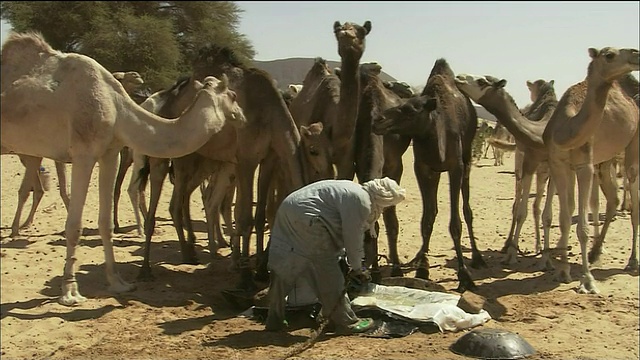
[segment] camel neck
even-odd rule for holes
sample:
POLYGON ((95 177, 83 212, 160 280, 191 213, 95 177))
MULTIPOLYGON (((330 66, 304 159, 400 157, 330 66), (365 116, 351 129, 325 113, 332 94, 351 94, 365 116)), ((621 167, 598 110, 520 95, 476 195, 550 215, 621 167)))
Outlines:
POLYGON ((185 156, 195 151, 205 144, 213 134, 219 131, 224 124, 224 114, 217 107, 211 95, 200 92, 194 103, 178 119, 166 119, 145 110, 136 104, 128 97, 120 101, 115 101, 116 106, 121 107, 117 111, 118 116, 114 126, 115 136, 125 145, 141 153, 152 157, 163 158, 171 158, 185 156))
POLYGON ((533 122, 527 119, 520 111, 511 97, 504 91, 504 95, 500 96, 496 93, 495 96, 483 96, 480 100, 480 104, 493 114, 502 125, 509 130, 518 141, 530 147, 544 149, 544 143, 542 139, 542 134, 545 128, 538 122, 533 122))
POLYGON ((607 82, 596 83, 587 81, 586 95, 581 107, 576 115, 557 124, 553 131, 553 140, 554 144, 561 148, 566 150, 578 148, 587 142, 595 133, 602 121, 604 110, 609 92, 614 84, 607 82))
POLYGON ((359 66, 358 62, 351 59, 343 59, 341 66, 341 75, 340 94, 338 110, 338 121, 336 125, 332 130, 332 141, 335 147, 341 147, 347 144, 353 136, 355 129, 358 111, 360 96, 360 87, 359 66))

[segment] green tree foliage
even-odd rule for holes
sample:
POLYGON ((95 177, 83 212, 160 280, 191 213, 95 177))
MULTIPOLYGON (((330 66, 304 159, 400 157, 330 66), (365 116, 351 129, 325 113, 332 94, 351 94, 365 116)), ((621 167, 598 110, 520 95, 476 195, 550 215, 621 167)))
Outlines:
POLYGON ((255 52, 249 40, 237 31, 242 10, 232 1, 203 2, 199 1, 101 1, 90 2, 70 1, 2 1, 0 5, 0 18, 9 22, 15 31, 22 32, 30 30, 39 31, 54 48, 66 52, 75 52, 91 56, 110 71, 139 71, 151 91, 156 91, 173 83, 180 74, 189 73, 191 60, 201 46, 209 42, 232 48, 247 64, 254 57, 255 52))

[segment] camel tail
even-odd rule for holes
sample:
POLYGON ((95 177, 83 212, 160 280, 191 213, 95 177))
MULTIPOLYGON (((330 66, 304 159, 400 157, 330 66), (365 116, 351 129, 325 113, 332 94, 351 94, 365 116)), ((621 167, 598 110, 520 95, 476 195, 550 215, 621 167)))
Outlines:
POLYGON ((508 151, 515 151, 516 147, 516 144, 499 139, 491 137, 487 139, 487 143, 497 148, 508 151))

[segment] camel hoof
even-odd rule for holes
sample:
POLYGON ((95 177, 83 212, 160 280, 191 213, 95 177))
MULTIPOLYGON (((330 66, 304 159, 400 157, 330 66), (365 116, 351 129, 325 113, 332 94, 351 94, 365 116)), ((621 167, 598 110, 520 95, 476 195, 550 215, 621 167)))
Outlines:
POLYGON ((403 277, 403 272, 400 266, 400 265, 395 264, 392 266, 391 273, 391 277, 403 277))
POLYGON ((154 281, 155 279, 154 275, 152 274, 150 269, 148 268, 142 268, 138 276, 137 277, 137 281, 148 282, 154 281))
POLYGON ((502 265, 507 266, 517 264, 518 261, 517 256, 517 250, 515 247, 511 246, 506 250, 506 254, 505 257, 501 263, 502 265))
POLYGON ((539 267, 539 270, 545 272, 555 270, 555 269, 552 262, 550 257, 548 255, 546 256, 543 255, 543 256, 541 259, 539 267))
POLYGON ((21 229, 25 229, 31 226, 32 224, 32 222, 30 221, 28 222, 26 222, 19 227, 21 229))
POLYGON ((572 279, 568 268, 562 267, 558 268, 553 278, 555 281, 563 283, 568 283, 572 282, 572 279))
POLYGON ((470 275, 466 269, 465 269, 458 271, 458 275, 459 285, 456 291, 462 293, 467 290, 472 290, 476 288, 476 286, 472 280, 470 275))
POLYGON ((418 278, 425 280, 428 280, 429 276, 429 271, 427 268, 423 267, 416 269, 416 273, 415 277, 418 278))
POLYGON ((382 280, 382 275, 380 271, 381 270, 372 270, 370 271, 371 277, 371 282, 373 283, 380 284, 382 280))
POLYGON ((62 286, 62 290, 63 294, 58 300, 59 303, 66 306, 71 306, 76 305, 87 300, 87 298, 81 295, 77 287, 77 283, 74 281, 62 286))
POLYGON ((257 290, 257 286, 254 281, 252 271, 248 268, 244 268, 242 269, 241 270, 241 280, 238 288, 246 291, 249 292, 257 290))
POLYGON ((638 273, 640 269, 639 270, 639 266, 638 259, 634 258, 630 258, 627 265, 625 266, 624 271, 630 272, 633 273, 638 273))
POLYGON ((480 254, 476 254, 478 255, 472 257, 471 267, 475 269, 486 268, 488 268, 488 266, 481 255, 480 254))
POLYGON ((183 260, 182 262, 183 264, 194 265, 200 265, 200 263, 197 257, 198 256, 192 255, 190 256, 183 256, 183 260))
POLYGON ((580 287, 578 288, 577 292, 581 294, 598 294, 599 292, 595 284, 595 280, 591 274, 588 274, 584 275, 581 281, 580 287))
POLYGON ((590 264, 595 264, 600 262, 600 257, 602 254, 602 250, 601 248, 595 249, 594 247, 588 254, 588 260, 590 264))
POLYGON ((17 231, 12 231, 10 235, 8 236, 11 238, 15 238, 19 236, 20 236, 19 231, 15 230, 17 231))
POLYGON ((119 293, 123 293, 132 291, 136 289, 136 285, 134 284, 129 283, 121 279, 119 275, 116 275, 114 280, 112 282, 111 280, 111 285, 109 286, 108 291, 118 294, 119 293))

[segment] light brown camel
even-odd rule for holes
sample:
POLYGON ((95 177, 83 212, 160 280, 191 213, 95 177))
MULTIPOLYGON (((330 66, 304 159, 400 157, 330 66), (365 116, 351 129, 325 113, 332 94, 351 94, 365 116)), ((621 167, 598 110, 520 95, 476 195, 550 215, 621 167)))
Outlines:
MULTIPOLYGON (((226 74, 230 77, 230 86, 238 95, 238 100, 248 119, 248 126, 237 130, 238 142, 236 184, 236 204, 234 209, 235 223, 235 233, 232 237, 232 255, 241 272, 241 288, 250 289, 255 287, 249 260, 249 242, 254 222, 252 211, 254 178, 257 167, 263 163, 272 150, 277 157, 286 173, 283 195, 305 185, 300 144, 300 133, 281 95, 269 74, 261 70, 244 66, 230 49, 208 44, 200 49, 198 55, 192 64, 195 78, 199 79, 207 74, 219 75, 226 74), (240 238, 242 238, 242 247, 240 250, 240 238)), ((257 244, 257 259, 259 263, 264 254, 262 244, 257 244)), ((264 174, 269 177, 273 174, 264 174)))
POLYGON ((374 118, 373 131, 377 134, 384 134, 390 132, 411 136, 415 158, 414 169, 422 197, 423 211, 421 225, 423 243, 412 262, 417 265, 416 276, 425 279, 429 278, 429 264, 427 256, 432 232, 437 213, 437 195, 441 173, 446 171, 449 175, 451 205, 450 232, 454 244, 458 266, 459 292, 475 287, 463 257, 461 244, 462 228, 459 206, 460 192, 463 198, 463 212, 472 248, 472 267, 486 266, 477 247, 473 231, 473 216, 470 204, 470 179, 472 142, 476 133, 478 120, 476 111, 469 98, 458 90, 454 81, 454 73, 445 59, 437 59, 433 67, 421 96, 404 100, 401 105, 388 109, 374 118))
MULTIPOLYGON (((637 271, 638 267, 637 251, 638 219, 638 107, 634 100, 622 91, 616 80, 627 73, 640 70, 640 58, 638 50, 607 47, 599 50, 590 47, 589 52, 592 59, 588 67, 587 76, 584 81, 572 86, 565 92, 544 131, 542 137, 532 132, 532 123, 508 111, 506 126, 514 133, 524 134, 527 141, 537 145, 542 144, 548 151, 552 182, 556 185, 560 202, 560 221, 561 237, 557 247, 562 257, 555 278, 561 281, 571 281, 568 260, 568 241, 573 205, 572 171, 576 172, 578 183, 578 216, 577 233, 581 248, 583 277, 578 292, 583 293, 597 293, 598 289, 589 268, 589 262, 598 262, 602 249, 604 234, 595 239, 591 252, 587 254, 588 230, 586 219, 586 209, 590 202, 595 164, 611 160, 618 153, 624 149, 627 175, 631 184, 632 210, 632 250, 626 270, 637 271)), ((504 88, 506 81, 462 74, 457 77, 458 86, 475 100, 483 105, 499 112, 504 111, 504 100, 514 101, 499 94, 501 104, 488 99, 495 90, 504 88)), ((591 213, 597 214, 597 209, 591 213)))
MULTIPOLYGON (((42 182, 40 170, 42 158, 25 155, 18 155, 22 163, 25 167, 25 173, 20 187, 18 191, 18 203, 12 226, 12 231, 10 236, 14 237, 19 235, 19 230, 27 227, 32 224, 34 217, 45 190, 42 182), (30 212, 24 223, 20 226, 20 220, 23 208, 31 192, 33 192, 33 200, 30 212)), ((131 95, 143 81, 138 72, 113 72, 114 77, 122 83, 126 91, 131 95)), ((61 197, 64 205, 68 210, 69 202, 69 197, 67 189, 66 174, 66 164, 59 162, 55 162, 57 174, 59 191, 61 197)))
MULTIPOLYGON (((235 128, 245 124, 237 122, 225 124, 210 136, 208 141, 194 153, 172 159, 174 170, 173 181, 174 185, 170 206, 170 211, 179 240, 184 263, 197 264, 198 260, 195 251, 195 235, 193 231, 189 210, 190 194, 201 184, 205 178, 209 178, 209 185, 202 193, 206 211, 209 234, 209 248, 212 256, 216 253, 218 246, 226 244, 221 236, 215 237, 211 227, 220 226, 213 214, 217 214, 224 196, 235 174, 236 133, 235 128), (185 227, 189 237, 185 240, 184 231, 185 227)), ((145 281, 153 279, 150 266, 150 251, 153 232, 155 225, 155 216, 163 184, 169 169, 169 159, 149 157, 134 151, 134 170, 129 187, 129 191, 138 223, 140 218, 137 212, 140 192, 140 183, 146 175, 142 175, 140 171, 147 159, 149 163, 149 176, 151 180, 151 197, 145 225, 145 244, 143 262, 138 278, 145 281)), ((151 95, 140 107, 164 117, 172 117, 183 112, 192 102, 203 85, 192 77, 180 79, 171 87, 151 95)))
POLYGON ((505 152, 511 152, 516 150, 516 145, 513 136, 505 127, 498 123, 489 137, 485 141, 493 148, 494 162, 494 166, 500 166, 504 165, 504 156, 505 152))
POLYGON ((99 231, 104 248, 106 275, 112 292, 131 291, 135 286, 122 280, 116 271, 112 240, 112 212, 113 188, 116 174, 118 153, 123 146, 158 157, 175 157, 189 154, 204 144, 223 120, 238 121, 244 118, 242 110, 234 100, 235 94, 227 88, 227 82, 210 77, 190 108, 179 119, 169 120, 150 113, 140 107, 128 96, 120 82, 95 60, 85 55, 55 51, 38 32, 17 33, 11 32, 2 47, 1 90, 0 102, 1 140, 3 150, 72 163, 71 199, 65 229, 67 249, 60 304, 72 305, 86 299, 79 292, 75 276, 76 250, 82 227, 82 213, 94 165, 99 162, 99 231))

